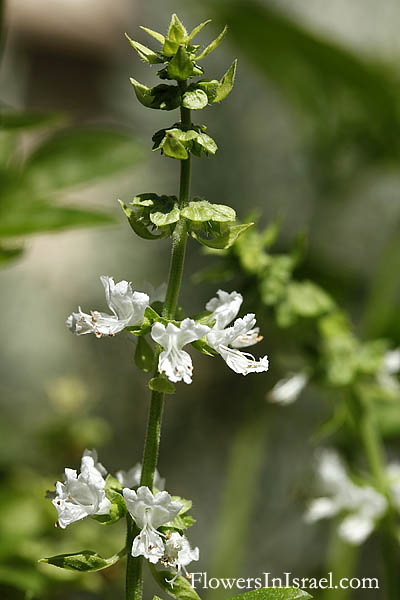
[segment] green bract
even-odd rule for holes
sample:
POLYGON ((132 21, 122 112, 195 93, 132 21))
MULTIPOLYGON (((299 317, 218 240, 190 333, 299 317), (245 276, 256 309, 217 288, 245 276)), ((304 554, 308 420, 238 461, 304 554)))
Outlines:
POLYGON ((90 550, 85 550, 71 554, 62 554, 42 559, 39 562, 53 565, 68 570, 84 572, 95 572, 109 567, 113 565, 125 554, 125 550, 109 558, 104 558, 95 552, 90 550))
POLYGON ((180 160, 186 160, 191 153, 199 157, 204 153, 205 155, 214 154, 218 148, 214 140, 204 132, 202 127, 198 126, 192 126, 194 129, 184 130, 176 126, 171 127, 173 128, 160 130, 152 138, 154 143, 153 148, 154 151, 160 150, 162 154, 180 160))

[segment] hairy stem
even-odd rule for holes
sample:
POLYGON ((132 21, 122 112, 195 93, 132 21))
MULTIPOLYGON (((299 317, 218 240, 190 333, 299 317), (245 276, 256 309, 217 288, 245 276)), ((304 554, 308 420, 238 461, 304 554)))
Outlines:
MULTIPOLYGON (((141 480, 139 484, 152 488, 158 459, 162 418, 164 406, 164 394, 152 390, 143 454, 141 480)), ((168 319, 174 319, 182 278, 187 238, 187 232, 184 220, 180 220, 176 225, 172 238, 172 250, 167 291, 163 311, 163 316, 168 319)), ((126 600, 142 600, 143 579, 142 575, 143 557, 132 557, 130 552, 133 540, 138 532, 137 528, 130 516, 128 514, 128 522, 127 541, 128 555, 126 577, 126 600)), ((179 207, 184 206, 189 201, 190 193, 191 159, 190 153, 187 159, 181 161, 180 178, 179 207)), ((189 127, 191 123, 190 110, 181 107, 181 122, 183 127, 189 127)), ((187 82, 179 82, 180 88, 184 91, 187 87, 187 82)), ((156 354, 156 362, 158 364, 159 348, 156 354)), ((158 372, 156 367, 155 375, 158 372)))

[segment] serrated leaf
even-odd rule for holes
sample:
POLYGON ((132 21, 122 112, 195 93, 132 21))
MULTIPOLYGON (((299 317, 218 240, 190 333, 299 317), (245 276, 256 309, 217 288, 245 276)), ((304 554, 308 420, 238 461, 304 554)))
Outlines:
POLYGON ((202 30, 202 29, 212 21, 213 20, 209 19, 199 25, 193 29, 188 38, 188 42, 191 42, 197 34, 198 35, 202 30))
POLYGON ((140 26, 141 29, 154 38, 159 42, 162 44, 164 44, 165 40, 165 36, 160 33, 146 27, 142 26, 140 26))
POLYGON ((188 35, 187 30, 179 19, 177 15, 174 13, 171 18, 171 20, 168 32, 168 38, 171 42, 175 42, 179 44, 187 42, 188 35))
POLYGON ((62 554, 42 559, 39 562, 53 565, 64 569, 82 572, 95 572, 109 567, 115 564, 120 559, 122 554, 119 553, 109 558, 104 558, 95 552, 88 550, 84 550, 79 552, 71 554, 62 554))
POLYGON ((231 91, 234 84, 237 66, 237 59, 235 59, 231 66, 221 79, 218 84, 215 91, 215 96, 210 102, 217 103, 225 99, 231 91))
POLYGON ((126 216, 134 232, 141 238, 149 240, 154 240, 162 238, 162 234, 156 235, 149 232, 146 226, 140 219, 141 218, 136 215, 135 211, 126 206, 123 202, 119 200, 120 205, 126 216))
POLYGON ((176 577, 176 573, 164 570, 158 571, 154 566, 150 565, 151 572, 154 578, 162 589, 170 596, 178 600, 199 600, 201 599, 188 580, 180 575, 176 577), (169 581, 174 579, 173 586, 169 581))
POLYGON ((137 367, 147 373, 153 371, 154 361, 154 353, 152 348, 145 338, 146 337, 140 336, 138 339, 134 357, 135 361, 137 367))
POLYGON ((194 232, 191 233, 192 237, 193 237, 202 244, 208 247, 220 250, 228 249, 234 244, 241 234, 243 234, 254 223, 248 223, 250 224, 233 225, 229 227, 227 231, 213 238, 205 238, 194 232))
POLYGON ((130 136, 112 131, 101 131, 93 129, 83 129, 75 130, 71 129, 57 134, 41 145, 31 154, 26 163, 23 178, 23 183, 25 187, 43 192, 49 190, 58 191, 62 188, 74 186, 80 184, 87 184, 98 179, 109 176, 129 168, 142 157, 137 143, 130 136))
POLYGON ((185 80, 189 78, 193 73, 193 63, 188 54, 184 46, 179 46, 179 47, 175 55, 171 60, 168 65, 167 71, 170 78, 177 80, 185 80))
POLYGON ((200 55, 196 57, 196 60, 201 60, 204 58, 219 46, 225 36, 227 32, 227 26, 224 27, 224 28, 217 38, 210 43, 201 53, 200 55))
POLYGON ((186 92, 183 96, 182 101, 182 106, 188 109, 193 110, 200 110, 204 108, 208 105, 208 96, 203 90, 199 89, 193 89, 195 90, 190 90, 186 92))
POLYGON ((171 394, 175 393, 175 387, 172 382, 170 382, 164 375, 160 375, 155 377, 150 380, 149 385, 150 390, 155 391, 160 393, 171 394))
POLYGON ((125 36, 131 45, 136 51, 142 59, 146 62, 150 64, 159 64, 163 62, 163 59, 150 49, 140 43, 133 40, 125 32, 125 36))
POLYGON ((230 598, 229 600, 304 600, 312 598, 310 594, 302 590, 291 587, 286 588, 264 588, 247 592, 230 598))

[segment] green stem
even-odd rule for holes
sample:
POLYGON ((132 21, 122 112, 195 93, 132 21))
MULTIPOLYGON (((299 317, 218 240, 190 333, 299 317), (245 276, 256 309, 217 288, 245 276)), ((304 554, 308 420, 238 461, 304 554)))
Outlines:
MULTIPOLYGON (((152 489, 158 459, 162 418, 164 406, 164 394, 152 390, 143 454, 141 479, 140 484, 152 489)), ((167 291, 163 311, 163 316, 168 319, 174 319, 182 278, 187 238, 186 222, 182 219, 177 224, 172 236, 172 250, 167 291)), ((142 578, 143 557, 132 557, 130 551, 134 538, 138 532, 137 528, 129 514, 128 517, 127 540, 128 555, 126 577, 126 600, 142 600, 143 576, 142 578)), ((181 161, 180 178, 179 207, 184 206, 189 201, 190 193, 191 159, 190 153, 188 159, 181 161)), ((190 110, 181 107, 181 121, 183 126, 189 127, 191 123, 190 110)), ((179 82, 181 89, 186 90, 187 82, 179 82)), ((157 365, 160 349, 157 350, 155 360, 157 365)), ((156 366, 155 375, 158 373, 156 366)))
POLYGON ((384 449, 377 427, 372 408, 368 399, 364 398, 359 404, 360 410, 360 431, 361 437, 372 475, 374 477, 377 489, 385 496, 388 502, 388 511, 381 524, 382 544, 386 581, 386 597, 390 600, 396 600, 400 597, 398 570, 398 551, 393 507, 391 502, 386 473, 386 465, 384 449))

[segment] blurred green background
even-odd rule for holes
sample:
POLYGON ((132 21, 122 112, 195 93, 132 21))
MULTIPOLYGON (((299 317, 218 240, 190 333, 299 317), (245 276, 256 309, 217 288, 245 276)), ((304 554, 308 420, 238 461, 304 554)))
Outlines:
MULTIPOLYGON (((77 467, 83 448, 98 447, 102 461, 110 471, 129 467, 140 460, 148 402, 146 377, 134 370, 134 342, 126 335, 99 341, 92 336, 77 339, 64 328, 65 317, 77 307, 105 309, 100 274, 131 280, 139 291, 146 280, 157 286, 165 280, 168 267, 168 240, 155 244, 134 237, 119 211, 117 197, 127 202, 138 192, 173 193, 177 191, 178 163, 150 152, 152 132, 174 122, 175 114, 148 110, 136 103, 129 75, 150 86, 157 80, 127 44, 123 32, 146 44, 140 24, 165 32, 172 12, 177 12, 189 29, 211 16, 215 22, 201 34, 204 42, 227 22, 231 30, 221 49, 206 60, 207 76, 220 78, 235 57, 240 59, 236 85, 227 101, 200 114, 220 148, 214 160, 194 160, 193 194, 233 206, 241 219, 256 208, 262 226, 278 216, 282 220, 278 251, 285 252, 298 232, 306 232, 308 248, 299 273, 325 287, 351 314, 361 337, 389 336, 394 346, 400 343, 400 201, 400 83, 398 74, 400 7, 395 0, 316 1, 205 2, 138 0, 9 0, 5 7, 0 101, 3 107, 30 112, 26 122, 3 122, 0 138, 2 196, 0 205, 2 346, 0 368, 2 418, 0 424, 0 596, 5 599, 44 598, 63 600, 122 598, 123 566, 81 577, 35 562, 43 556, 91 547, 105 556, 119 550, 124 535, 122 527, 104 529, 90 520, 62 531, 54 529, 55 512, 45 495, 66 466, 77 467), (38 111, 53 115, 40 124, 31 116, 38 111), (25 251, 9 262, 10 252, 23 247, 25 251), (82 222, 97 226, 74 228, 82 222)), ((264 338, 258 352, 270 354, 271 373, 240 379, 219 360, 196 355, 194 384, 167 399, 159 468, 170 492, 193 499, 198 525, 191 530, 191 540, 202 552, 198 570, 217 576, 257 576, 265 570, 277 576, 287 570, 300 577, 325 573, 330 534, 329 523, 310 529, 301 519, 310 489, 310 462, 314 452, 313 431, 328 412, 323 394, 312 388, 290 409, 268 406, 265 397, 278 377, 292 367, 290 355, 303 352, 289 332, 279 332, 267 310, 261 316, 264 338), (236 510, 237 525, 231 528, 232 513, 218 529, 221 502, 224 513, 236 510)), ((191 243, 181 301, 187 313, 197 312, 224 282, 197 284, 192 275, 214 261, 191 243)), ((381 574, 374 537, 363 548, 355 572, 369 577, 381 574)), ((399 456, 398 432, 390 438, 389 456, 399 456)), ((230 289, 247 284, 241 277, 224 285, 230 289)), ((382 598, 379 592, 363 591, 363 598, 382 598)), ((244 308, 253 309, 251 296, 244 308)))

